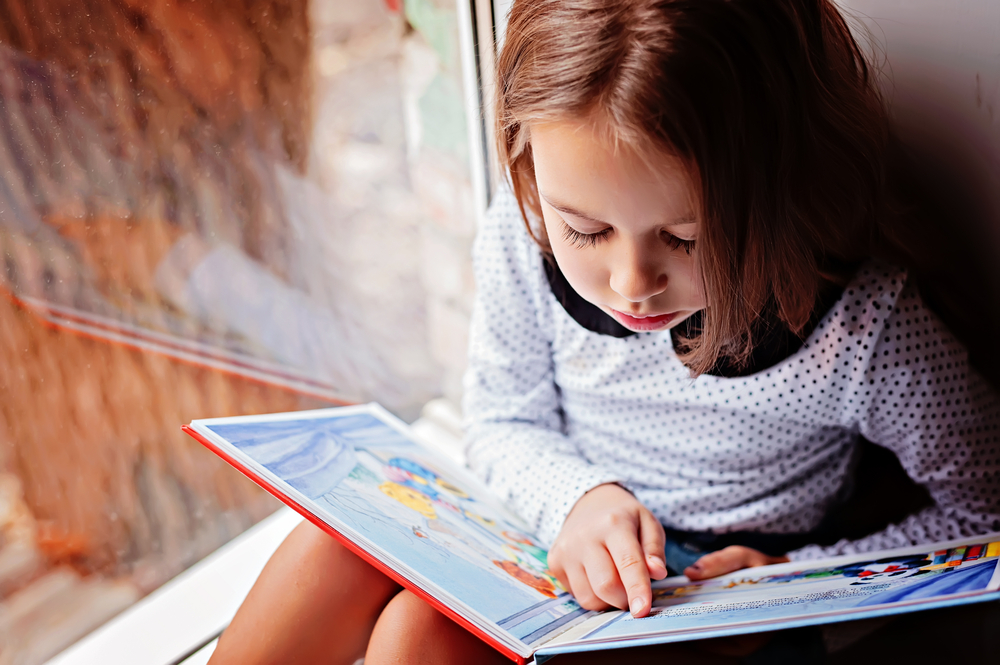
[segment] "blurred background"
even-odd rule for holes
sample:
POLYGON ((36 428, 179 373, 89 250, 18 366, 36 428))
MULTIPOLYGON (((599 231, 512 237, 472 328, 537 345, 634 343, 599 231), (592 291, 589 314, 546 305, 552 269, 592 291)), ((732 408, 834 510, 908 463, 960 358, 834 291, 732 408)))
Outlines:
MULTIPOLYGON (((41 663, 275 510, 278 503, 178 430, 191 419, 301 409, 375 399, 408 421, 435 397, 457 413, 472 291, 468 249, 497 179, 489 138, 491 73, 510 0, 0 0, 0 476, 0 665, 41 663)), ((970 0, 956 7, 944 0, 844 0, 842 4, 877 62, 896 126, 918 168, 928 208, 939 211, 939 282, 960 295, 953 320, 983 367, 1000 368, 995 341, 1000 317, 1000 3, 970 0)))
POLYGON ((38 663, 50 656, 276 509, 276 502, 180 432, 179 426, 195 418, 292 410, 375 399, 409 421, 431 397, 458 399, 472 286, 467 255, 486 192, 482 146, 469 143, 483 127, 466 121, 468 105, 478 108, 478 90, 464 79, 458 7, 444 0, 260 0, 254 1, 4 0, 0 2, 0 436, 0 663, 38 663))

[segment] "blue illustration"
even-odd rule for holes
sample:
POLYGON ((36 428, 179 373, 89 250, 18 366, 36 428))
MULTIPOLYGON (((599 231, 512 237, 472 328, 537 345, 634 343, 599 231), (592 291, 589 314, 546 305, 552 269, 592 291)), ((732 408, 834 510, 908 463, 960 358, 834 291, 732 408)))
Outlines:
POLYGON ((291 487, 311 503, 311 509, 349 538, 373 543, 407 569, 440 585, 443 591, 494 622, 527 645, 536 642, 587 613, 564 591, 548 569, 546 551, 489 496, 475 494, 475 485, 373 413, 355 408, 329 411, 322 417, 306 414, 299 418, 252 419, 222 419, 192 423, 213 433, 267 471, 272 479, 291 487))

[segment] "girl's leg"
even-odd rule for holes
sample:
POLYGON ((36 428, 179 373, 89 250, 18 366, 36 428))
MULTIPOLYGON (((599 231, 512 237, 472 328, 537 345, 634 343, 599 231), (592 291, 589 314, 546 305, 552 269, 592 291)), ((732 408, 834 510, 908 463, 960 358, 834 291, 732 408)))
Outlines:
POLYGON ((297 526, 278 549, 266 566, 230 625, 223 634, 211 660, 210 665, 262 665, 274 663, 311 663, 350 664, 364 655, 373 628, 384 607, 400 589, 397 584, 342 546, 333 538, 307 522, 297 526))
POLYGON ((383 610, 372 633, 365 659, 365 665, 383 665, 391 663, 405 663, 409 665, 466 665, 472 663, 479 665, 510 665, 511 662, 481 640, 405 589, 397 594, 383 610))

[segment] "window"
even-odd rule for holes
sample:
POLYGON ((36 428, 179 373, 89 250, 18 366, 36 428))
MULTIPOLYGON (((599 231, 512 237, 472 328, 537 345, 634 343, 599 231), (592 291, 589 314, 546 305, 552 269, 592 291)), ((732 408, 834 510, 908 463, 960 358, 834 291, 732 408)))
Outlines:
POLYGON ((472 286, 466 255, 488 192, 484 126, 476 68, 492 51, 492 13, 475 17, 483 2, 466 5, 440 0, 271 0, 263 3, 94 1, 86 14, 72 0, 50 0, 33 7, 11 0, 0 3, 0 283, 0 421, 0 609, 9 617, 0 639, 20 662, 41 662, 274 510, 276 502, 178 430, 192 418, 300 409, 374 398, 410 420, 429 398, 459 396, 464 337, 472 286), (486 30, 487 46, 478 46, 477 30, 486 30))

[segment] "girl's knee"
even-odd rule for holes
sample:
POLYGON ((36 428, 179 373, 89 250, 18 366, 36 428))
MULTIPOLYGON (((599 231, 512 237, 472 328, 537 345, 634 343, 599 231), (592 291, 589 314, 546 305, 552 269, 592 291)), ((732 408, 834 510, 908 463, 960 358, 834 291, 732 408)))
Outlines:
POLYGON ((313 561, 333 564, 343 562, 350 563, 353 554, 342 545, 334 538, 309 522, 302 522, 289 534, 283 546, 293 550, 297 557, 305 561, 313 561))
POLYGON ((394 632, 401 633, 411 632, 420 634, 444 636, 453 631, 465 631, 461 627, 408 590, 403 590, 394 596, 383 611, 379 621, 380 625, 384 622, 386 628, 392 628, 394 632))
POLYGON ((454 663, 505 663, 509 662, 489 646, 409 591, 404 590, 393 597, 380 616, 373 632, 366 657, 366 665, 377 665, 384 662, 429 663, 441 664, 454 663))
POLYGON ((364 653, 371 632, 384 606, 400 590, 396 583, 347 549, 331 536, 309 523, 303 523, 293 530, 271 558, 229 627, 222 635, 212 663, 352 662, 364 653))
POLYGON ((311 523, 303 522, 291 532, 282 548, 288 548, 290 561, 284 564, 299 571, 298 579, 304 582, 311 582, 321 588, 330 584, 342 589, 353 587, 363 588, 366 597, 377 604, 387 602, 399 589, 399 585, 348 549, 336 539, 311 523))

